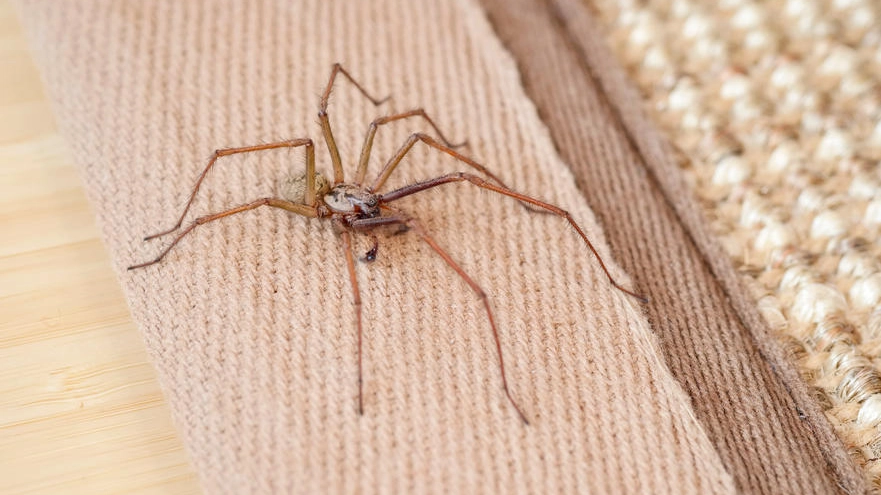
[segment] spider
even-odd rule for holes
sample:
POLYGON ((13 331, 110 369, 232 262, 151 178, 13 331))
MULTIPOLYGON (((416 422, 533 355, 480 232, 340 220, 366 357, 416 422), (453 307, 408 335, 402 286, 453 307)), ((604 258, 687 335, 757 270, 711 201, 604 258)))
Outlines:
POLYGON ((510 189, 501 180, 482 165, 454 150, 466 143, 452 144, 446 139, 434 122, 422 108, 377 118, 369 125, 354 178, 346 182, 342 162, 332 131, 327 111, 330 94, 338 75, 342 75, 365 97, 377 107, 388 100, 374 98, 337 62, 332 67, 328 83, 320 99, 318 116, 324 139, 332 161, 334 177, 332 182, 316 171, 313 140, 306 138, 216 150, 197 179, 186 204, 175 225, 167 230, 145 237, 146 241, 171 234, 179 230, 203 181, 218 159, 225 156, 273 149, 303 147, 305 151, 305 173, 289 177, 283 186, 282 197, 266 197, 216 213, 199 217, 181 231, 153 260, 129 266, 128 270, 143 268, 160 262, 182 239, 197 227, 235 214, 265 206, 282 209, 306 217, 330 220, 340 237, 353 294, 357 328, 358 394, 358 414, 363 415, 362 339, 363 335, 362 306, 355 266, 352 235, 362 233, 370 234, 374 243, 362 260, 371 262, 376 256, 378 244, 373 230, 379 227, 397 225, 400 229, 415 232, 476 294, 484 306, 495 345, 503 390, 509 402, 526 425, 530 423, 509 389, 499 335, 487 294, 435 240, 416 219, 393 205, 397 200, 448 183, 463 182, 516 199, 529 209, 562 217, 571 225, 595 257, 611 284, 620 291, 645 303, 647 298, 625 288, 614 280, 597 251, 584 232, 568 212, 556 206, 510 189), (480 174, 461 172, 450 173, 385 192, 379 192, 405 156, 419 142, 451 156, 480 174), (412 133, 371 182, 365 182, 368 163, 375 135, 379 127, 394 121, 420 116, 436 132, 440 140, 423 133, 412 133))

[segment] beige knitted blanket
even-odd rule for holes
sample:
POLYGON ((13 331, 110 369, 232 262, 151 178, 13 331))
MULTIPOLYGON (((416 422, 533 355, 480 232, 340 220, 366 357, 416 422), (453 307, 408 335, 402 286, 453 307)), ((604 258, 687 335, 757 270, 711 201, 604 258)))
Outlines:
MULTIPOLYGON (((73 4, 22 0, 19 9, 125 292, 160 376, 182 436, 207 493, 644 493, 818 492, 858 486, 823 423, 798 424, 793 396, 765 364, 754 374, 756 357, 735 362, 749 369, 742 388, 774 388, 773 399, 743 410, 737 396, 702 397, 700 384, 724 379, 732 371, 684 380, 658 317, 670 301, 655 281, 632 281, 615 256, 642 256, 631 248, 611 250, 590 206, 579 167, 615 170, 618 150, 594 139, 594 155, 574 164, 522 82, 513 20, 504 20, 505 6, 466 0, 437 4, 390 0, 371 1, 153 2, 95 0, 73 4), (647 307, 612 287, 591 252, 562 218, 529 212, 513 200, 463 183, 441 186, 400 202, 483 289, 495 314, 511 392, 531 423, 524 426, 503 393, 497 352, 484 308, 470 287, 413 232, 380 237, 377 261, 355 263, 363 301, 364 415, 358 415, 357 342, 354 299, 339 238, 328 222, 261 207, 196 228, 159 264, 132 271, 125 267, 154 258, 169 240, 143 241, 144 236, 172 226, 214 149, 309 137, 316 140, 318 170, 332 176, 315 111, 333 62, 341 62, 370 93, 394 98, 377 108, 341 79, 332 94, 329 114, 347 173, 352 175, 367 125, 378 116, 422 107, 452 141, 467 140, 463 153, 482 163, 514 189, 565 208, 584 229, 616 279, 653 298, 647 307), (808 450, 781 470, 750 471, 781 453, 767 418, 739 415, 738 421, 757 424, 752 434, 738 435, 734 422, 707 419, 706 408, 749 414, 775 410, 787 438, 808 450), (814 446, 816 430, 827 443, 814 446)), ((277 193, 280 180, 303 169, 303 151, 273 150, 223 157, 204 182, 185 221, 277 193)), ((388 189, 464 168, 462 163, 418 143, 389 181, 388 189)), ((419 118, 383 126, 377 134, 370 174, 415 130, 437 135, 419 118)), ((722 308, 696 317, 694 327, 708 329, 713 318, 738 321, 717 287, 707 296, 722 308)), ((619 201, 620 226, 603 212, 607 230, 633 228, 647 212, 619 201)), ((612 121, 601 98, 567 116, 568 122, 612 121)), ((699 257, 672 250, 660 261, 675 267, 682 256, 699 257)), ((369 250, 372 239, 357 237, 356 255, 369 250)), ((573 84, 573 102, 591 102, 573 84)), ((712 281, 699 264, 683 268, 712 281)), ((545 54, 549 63, 561 63, 556 49, 545 54)))

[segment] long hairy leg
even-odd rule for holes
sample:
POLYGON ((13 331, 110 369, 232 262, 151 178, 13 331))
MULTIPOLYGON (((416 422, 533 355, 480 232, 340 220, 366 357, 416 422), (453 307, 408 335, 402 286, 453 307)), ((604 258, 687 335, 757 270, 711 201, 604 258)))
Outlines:
POLYGON ((416 143, 421 141, 427 145, 440 151, 470 166, 499 184, 505 185, 500 179, 485 167, 477 162, 466 156, 459 153, 449 146, 439 142, 429 135, 422 133, 414 133, 408 137, 404 143, 398 150, 389 160, 374 181, 370 188, 371 191, 376 191, 380 189, 405 156, 413 147, 416 143))
POLYGON ((633 297, 644 303, 648 302, 647 298, 624 287, 614 280, 601 257, 582 229, 568 212, 556 206, 514 191, 508 188, 488 181, 478 176, 462 172, 458 172, 402 187, 380 196, 380 203, 388 203, 419 192, 448 183, 467 181, 481 188, 493 191, 543 209, 566 220, 576 231, 597 259, 602 269, 612 285, 620 291, 633 297))
POLYGON ((344 230, 340 233, 348 272, 353 292, 353 302, 355 310, 357 331, 357 354, 358 376, 358 411, 359 415, 363 415, 364 410, 363 405, 363 334, 362 311, 362 305, 355 267, 352 242, 350 233, 344 230))
MULTIPOLYGON (((463 280, 477 295, 483 304, 489 321, 497 353, 503 389, 507 398, 523 422, 528 426, 529 422, 510 392, 508 384, 500 338, 487 295, 482 289, 422 227, 416 220, 387 206, 386 209, 393 211, 391 216, 370 218, 353 221, 350 226, 357 230, 369 230, 382 225, 399 224, 404 224, 419 235, 463 280)), ((354 281, 353 268, 351 261, 350 249, 348 257, 353 285, 358 286, 354 281)), ((360 359, 360 312, 359 314, 359 361, 360 359)))
POLYGON ((304 204, 312 206, 315 199, 315 159, 313 143, 311 139, 305 138, 241 147, 219 149, 213 153, 206 166, 196 181, 185 207, 174 226, 158 233, 147 236, 144 240, 149 240, 170 234, 180 228, 186 215, 190 208, 203 181, 220 157, 279 148, 293 148, 305 145, 306 178, 307 184, 304 204))
POLYGON ((436 133, 444 145, 451 148, 456 148, 464 146, 468 142, 455 143, 451 143, 440 130, 433 120, 429 117, 423 108, 420 108, 397 114, 381 117, 376 119, 370 124, 361 152, 359 163, 354 183, 359 185, 363 183, 366 175, 369 159, 372 148, 375 135, 379 126, 384 125, 399 120, 414 117, 422 117, 432 128, 436 133))
MULTIPOLYGON (((470 158, 457 152, 449 146, 441 143, 429 136, 423 133, 413 133, 389 160, 370 188, 371 192, 379 190, 405 156, 413 147, 417 142, 421 141, 429 146, 442 152, 473 168, 491 179, 496 183, 506 189, 510 189, 500 178, 491 172, 484 166, 470 158)), ((522 205, 530 211, 537 213, 550 213, 546 210, 538 209, 529 203, 520 201, 522 205)))
POLYGON ((324 138, 330 154, 334 170, 334 184, 338 184, 344 182, 344 173, 341 158, 331 128, 327 111, 330 95, 337 76, 340 73, 353 84, 359 91, 363 95, 375 105, 379 105, 388 100, 390 96, 382 99, 378 99, 370 95, 339 63, 335 63, 332 68, 328 83, 320 99, 318 115, 324 138))
POLYGON ((184 237, 190 233, 197 227, 204 224, 239 213, 257 208, 261 206, 269 206, 286 210, 307 217, 317 217, 318 213, 315 207, 294 203, 283 199, 275 198, 261 198, 261 199, 217 213, 200 217, 194 220, 191 224, 178 234, 170 244, 154 259, 150 261, 130 266, 126 269, 130 270, 141 268, 160 262, 184 237))

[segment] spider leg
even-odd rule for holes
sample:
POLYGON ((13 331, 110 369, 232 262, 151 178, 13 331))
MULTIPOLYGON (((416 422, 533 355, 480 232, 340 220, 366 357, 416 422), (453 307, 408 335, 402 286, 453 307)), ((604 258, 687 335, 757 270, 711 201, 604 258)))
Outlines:
MULTIPOLYGON (((385 182, 405 156, 419 140, 430 146, 468 165, 482 173, 504 188, 509 189, 501 179, 491 172, 485 167, 468 157, 457 152, 449 146, 440 143, 431 137, 423 133, 413 133, 405 142, 387 163, 374 182, 370 189, 372 191, 377 191, 385 182)), ((549 213, 545 210, 533 208, 535 207, 527 202, 521 201, 521 204, 530 211, 538 213, 549 213)))
POLYGON ((341 74, 347 79, 368 99, 375 105, 379 105, 388 100, 391 96, 381 99, 374 98, 338 63, 334 63, 328 83, 320 99, 319 110, 319 118, 323 133, 324 138, 330 154, 334 170, 334 184, 338 184, 344 182, 344 175, 341 158, 331 128, 327 111, 330 95, 337 75, 341 74))
POLYGON ((614 280, 601 257, 584 232, 568 212, 556 206, 514 191, 506 187, 495 184, 475 175, 461 172, 457 172, 403 187, 385 194, 381 195, 380 203, 386 203, 447 183, 467 181, 481 188, 489 190, 514 198, 521 202, 531 204, 563 218, 574 228, 594 255, 611 284, 619 290, 645 303, 649 302, 646 297, 627 289, 614 280))
POLYGON ((505 184, 499 178, 482 165, 456 151, 449 146, 439 142, 427 134, 421 133, 414 133, 408 137, 406 141, 388 161, 369 189, 375 191, 379 190, 405 156, 413 147, 417 142, 421 141, 430 146, 470 166, 493 180, 499 184, 505 184))
POLYGON ((286 210, 307 217, 317 217, 318 213, 316 207, 291 202, 283 199, 273 198, 263 198, 258 200, 217 213, 200 217, 196 219, 190 225, 177 235, 174 239, 154 260, 130 266, 126 269, 131 270, 148 266, 159 262, 167 255, 169 251, 179 243, 183 238, 197 227, 204 224, 239 213, 257 208, 261 206, 269 206, 286 210))
MULTIPOLYGON (((523 422, 528 426, 529 422, 509 390, 499 334, 487 295, 481 288, 421 226, 415 219, 389 208, 390 210, 395 211, 394 215, 383 217, 366 218, 352 221, 350 225, 355 230, 368 230, 382 225, 403 224, 416 232, 463 280, 477 295, 483 304, 488 317, 494 340, 498 357, 503 389, 509 401, 516 411, 523 422)), ((360 335, 360 312, 359 314, 359 337, 360 335)))
POLYGON ((305 146, 306 176, 307 183, 305 199, 305 203, 311 206, 315 199, 315 163, 314 148, 312 140, 308 139, 298 139, 241 147, 221 149, 215 151, 197 180, 183 211, 174 226, 161 232, 145 237, 144 240, 149 240, 169 234, 180 228, 186 215, 192 204, 196 195, 199 190, 204 179, 220 157, 244 153, 273 149, 305 146))
POLYGON ((358 375, 358 411, 359 415, 363 415, 363 346, 362 305, 355 267, 351 236, 351 234, 347 231, 343 229, 340 233, 345 257, 351 285, 352 286, 357 326, 357 353, 358 375))
POLYGON ((379 126, 387 124, 394 121, 412 117, 421 117, 427 121, 440 138, 444 145, 453 148, 461 147, 467 144, 467 140, 460 143, 450 143, 431 118, 427 114, 423 108, 420 108, 397 114, 381 117, 374 120, 370 125, 363 144, 360 158, 355 180, 355 184, 362 184, 366 175, 369 159, 375 135, 379 126))

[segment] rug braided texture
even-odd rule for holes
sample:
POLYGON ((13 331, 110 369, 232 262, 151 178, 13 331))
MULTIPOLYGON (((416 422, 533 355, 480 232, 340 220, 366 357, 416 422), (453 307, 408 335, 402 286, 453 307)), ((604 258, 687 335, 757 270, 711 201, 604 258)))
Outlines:
POLYGON ((682 0, 622 1, 595 0, 590 3, 604 21, 609 42, 644 93, 649 111, 679 150, 682 167, 717 235, 738 267, 764 317, 799 364, 804 378, 812 385, 828 417, 875 489, 881 491, 881 167, 881 7, 868 0, 826 1, 798 0, 762 2, 731 0, 716 3, 682 0))

